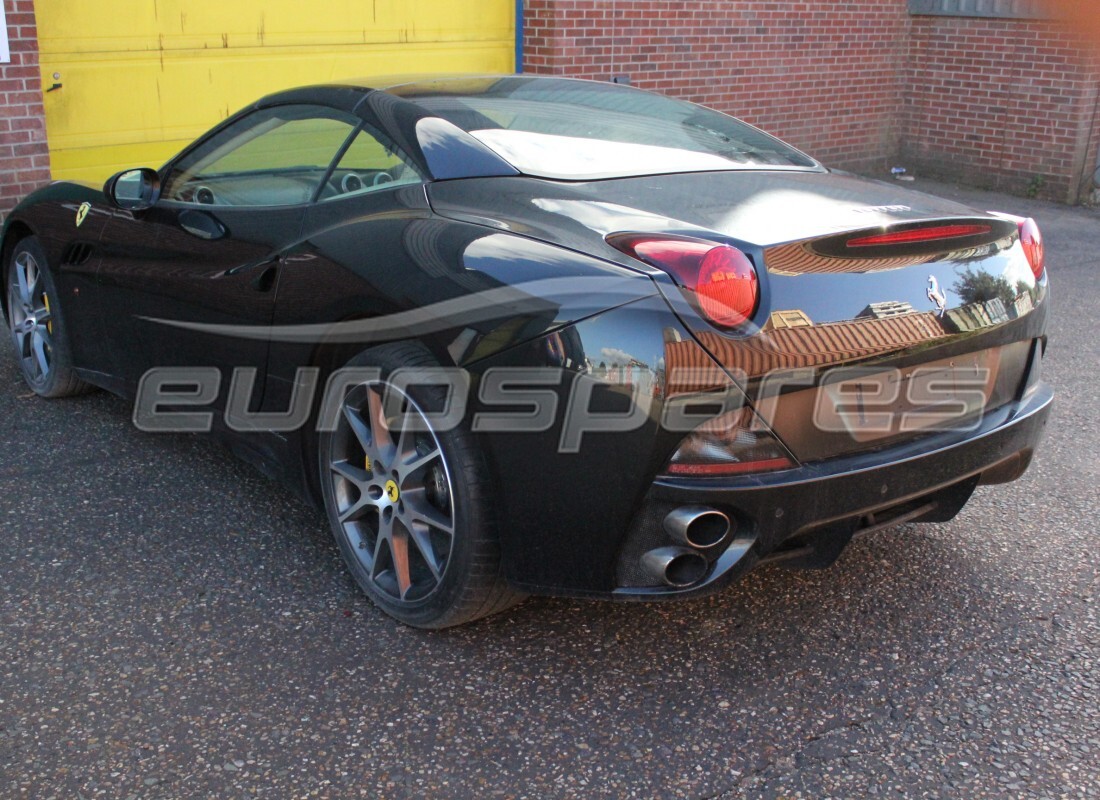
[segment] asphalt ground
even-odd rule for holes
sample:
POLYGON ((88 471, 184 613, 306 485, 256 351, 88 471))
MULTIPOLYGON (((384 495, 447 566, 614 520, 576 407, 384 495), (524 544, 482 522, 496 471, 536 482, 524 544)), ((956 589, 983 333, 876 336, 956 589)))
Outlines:
POLYGON ((1033 214, 1045 231, 1055 310, 1044 374, 1058 391, 1053 421, 1031 472, 1012 486, 982 488, 951 524, 909 526, 858 539, 832 568, 814 573, 764 567, 719 597, 653 607, 535 598, 507 614, 458 630, 427 634, 402 627, 376 611, 352 584, 321 515, 202 437, 143 435, 132 427, 128 403, 104 394, 48 403, 28 395, 7 345, 0 354, 0 798, 375 798, 1100 797, 1100 701, 1097 530, 1100 509, 1097 410, 1100 214, 999 195, 917 183, 986 208, 1033 214))

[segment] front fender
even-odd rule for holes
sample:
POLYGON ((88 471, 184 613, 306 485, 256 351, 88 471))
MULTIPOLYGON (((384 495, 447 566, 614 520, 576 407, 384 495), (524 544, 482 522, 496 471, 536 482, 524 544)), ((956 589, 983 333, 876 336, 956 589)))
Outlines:
MULTIPOLYGON (((97 240, 102 226, 100 221, 86 218, 81 226, 76 225, 76 214, 82 203, 87 202, 103 216, 110 213, 101 191, 89 185, 59 181, 47 185, 33 191, 19 202, 5 218, 0 235, 0 273, 2 273, 18 241, 30 235, 37 236, 46 252, 48 265, 56 274, 66 248, 76 236, 86 240, 97 240)), ((0 295, 0 305, 6 319, 7 309, 7 294, 4 290, 0 295)))

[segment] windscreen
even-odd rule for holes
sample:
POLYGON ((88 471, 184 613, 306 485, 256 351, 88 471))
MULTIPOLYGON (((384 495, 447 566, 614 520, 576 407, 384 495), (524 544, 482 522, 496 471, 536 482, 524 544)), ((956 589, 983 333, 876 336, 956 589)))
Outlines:
POLYGON ((403 94, 425 109, 465 130, 523 173, 539 177, 580 180, 678 172, 750 169, 820 169, 814 160, 769 135, 731 117, 697 105, 622 86, 594 82, 516 77, 474 83, 442 81, 411 86, 403 94))

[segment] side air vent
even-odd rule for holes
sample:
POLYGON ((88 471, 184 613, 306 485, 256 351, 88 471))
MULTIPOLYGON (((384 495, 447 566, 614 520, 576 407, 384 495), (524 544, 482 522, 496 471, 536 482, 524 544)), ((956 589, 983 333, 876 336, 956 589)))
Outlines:
POLYGON ((63 258, 63 263, 77 266, 82 265, 90 259, 94 251, 94 245, 86 242, 77 242, 69 246, 65 252, 63 258))

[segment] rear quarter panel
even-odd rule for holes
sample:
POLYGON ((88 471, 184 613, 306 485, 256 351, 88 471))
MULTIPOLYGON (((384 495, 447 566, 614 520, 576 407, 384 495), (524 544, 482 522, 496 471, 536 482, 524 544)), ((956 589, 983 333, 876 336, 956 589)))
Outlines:
MULTIPOLYGON (((279 280, 264 410, 277 411, 288 408, 299 368, 317 365, 325 376, 365 349, 389 341, 416 339, 424 343, 443 366, 466 366, 476 375, 479 362, 616 306, 657 295, 657 289, 647 276, 579 253, 478 224, 441 218, 430 210, 419 185, 320 203, 311 211, 302 242, 287 252, 279 280)), ((301 455, 303 480, 316 491, 315 435, 309 430, 287 436, 286 448, 301 455)))

